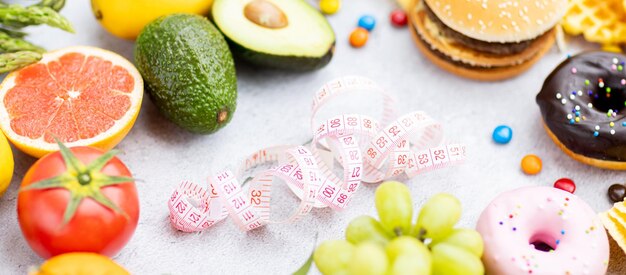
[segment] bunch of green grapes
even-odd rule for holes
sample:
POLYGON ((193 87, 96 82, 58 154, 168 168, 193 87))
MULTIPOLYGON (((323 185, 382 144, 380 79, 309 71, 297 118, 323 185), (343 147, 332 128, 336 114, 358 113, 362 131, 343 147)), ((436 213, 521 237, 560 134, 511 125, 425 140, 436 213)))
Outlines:
POLYGON ((336 275, 343 274, 374 275, 417 274, 423 275, 437 274, 462 275, 484 274, 484 268, 480 259, 483 252, 483 242, 479 233, 472 229, 454 228, 461 215, 460 201, 450 194, 438 194, 429 199, 420 210, 416 223, 412 224, 413 210, 410 192, 404 184, 397 182, 385 182, 378 187, 375 193, 375 203, 380 221, 366 215, 358 217, 351 221, 346 230, 346 240, 334 240, 326 241, 319 245, 313 255, 314 262, 322 273, 336 275))

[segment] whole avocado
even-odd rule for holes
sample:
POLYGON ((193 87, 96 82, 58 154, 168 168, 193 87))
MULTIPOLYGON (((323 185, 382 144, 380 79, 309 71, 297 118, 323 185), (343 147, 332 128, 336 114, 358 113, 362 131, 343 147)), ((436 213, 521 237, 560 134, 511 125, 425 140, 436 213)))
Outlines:
POLYGON ((209 20, 201 16, 188 14, 173 14, 159 18, 146 26, 137 38, 135 49, 135 62, 146 84, 146 88, 152 100, 162 114, 179 126, 193 133, 210 134, 220 129, 230 121, 236 108, 237 86, 234 62, 225 39, 209 20))

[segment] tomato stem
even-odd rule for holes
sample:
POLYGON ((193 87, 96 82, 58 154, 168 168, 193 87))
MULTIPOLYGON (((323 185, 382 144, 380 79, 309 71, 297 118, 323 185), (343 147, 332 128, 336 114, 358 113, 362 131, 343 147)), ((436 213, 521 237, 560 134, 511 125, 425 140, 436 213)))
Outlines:
POLYGON ((101 171, 107 163, 112 160, 117 152, 114 150, 104 153, 87 165, 77 158, 72 151, 57 139, 56 139, 62 157, 66 165, 66 172, 54 177, 41 180, 21 188, 20 192, 36 189, 63 188, 68 190, 71 196, 63 216, 63 226, 67 224, 72 218, 76 212, 78 207, 83 199, 91 199, 108 208, 128 218, 128 215, 106 196, 102 192, 101 188, 108 186, 133 182, 134 181, 131 177, 119 176, 113 176, 105 174, 101 171), (77 188, 77 183, 82 186, 77 188))
POLYGON ((91 183, 91 174, 90 176, 89 172, 85 172, 78 175, 78 181, 82 186, 87 185, 91 183))

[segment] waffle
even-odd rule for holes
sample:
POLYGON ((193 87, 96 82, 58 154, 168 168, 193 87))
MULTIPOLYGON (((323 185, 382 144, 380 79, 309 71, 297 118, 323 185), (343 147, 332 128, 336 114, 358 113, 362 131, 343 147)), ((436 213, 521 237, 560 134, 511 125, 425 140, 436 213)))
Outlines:
POLYGON ((578 35, 582 34, 587 41, 600 43, 608 50, 614 50, 619 49, 617 45, 622 44, 626 44, 626 0, 569 0, 568 9, 562 21, 562 25, 565 32, 571 35, 578 35))

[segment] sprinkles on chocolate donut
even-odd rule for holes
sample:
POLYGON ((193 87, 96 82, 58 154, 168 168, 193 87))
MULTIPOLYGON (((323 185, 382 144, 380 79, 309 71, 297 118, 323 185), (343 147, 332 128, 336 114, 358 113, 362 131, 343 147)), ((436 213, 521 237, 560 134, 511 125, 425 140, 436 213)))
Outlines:
POLYGON ((569 58, 559 65, 546 79, 536 99, 541 111, 545 128, 548 134, 560 148, 573 158, 587 164, 608 169, 626 170, 626 72, 624 68, 626 64, 626 56, 616 53, 596 51, 583 53, 569 58))

